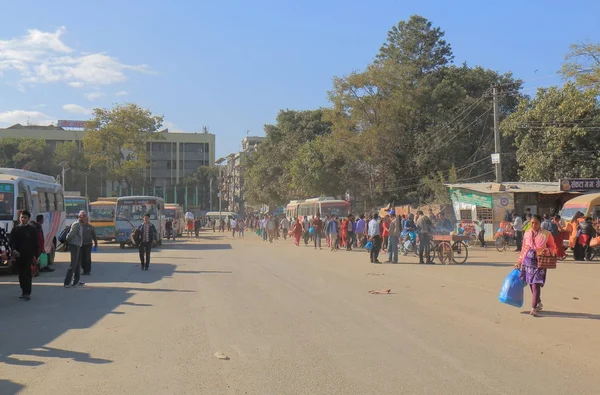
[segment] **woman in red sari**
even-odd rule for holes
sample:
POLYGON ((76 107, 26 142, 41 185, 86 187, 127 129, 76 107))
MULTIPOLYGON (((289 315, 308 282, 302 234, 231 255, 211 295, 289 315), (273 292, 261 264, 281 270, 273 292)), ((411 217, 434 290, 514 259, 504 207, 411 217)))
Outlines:
POLYGON ((347 229, 347 218, 341 222, 341 243, 340 247, 346 247, 347 229))
POLYGON ((294 237, 294 241, 296 246, 298 247, 303 233, 303 227, 301 221, 297 219, 293 224, 292 227, 291 231, 294 237))

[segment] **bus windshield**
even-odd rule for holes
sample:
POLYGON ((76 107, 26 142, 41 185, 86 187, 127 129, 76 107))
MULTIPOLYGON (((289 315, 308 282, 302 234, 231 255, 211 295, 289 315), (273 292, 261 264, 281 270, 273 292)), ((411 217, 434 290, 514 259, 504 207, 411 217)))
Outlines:
POLYGON ((343 205, 326 206, 322 206, 322 212, 320 213, 322 217, 334 215, 337 216, 344 216, 347 214, 347 210, 346 205, 342 204, 343 205))
POLYGON ((65 197, 66 217, 70 219, 77 219, 78 215, 81 210, 87 210, 87 202, 86 198, 82 197, 65 197))
POLYGON ((118 202, 117 207, 117 220, 137 220, 142 219, 145 214, 149 214, 151 220, 156 220, 157 218, 156 200, 140 199, 125 199, 118 202))
POLYGON ((164 211, 164 216, 167 218, 176 219, 176 209, 174 208, 165 208, 164 211))
POLYGON ((0 220, 13 220, 14 216, 14 184, 0 183, 0 220))
POLYGON ((115 209, 115 204, 111 205, 95 205, 90 207, 89 218, 91 222, 103 222, 114 221, 115 209))

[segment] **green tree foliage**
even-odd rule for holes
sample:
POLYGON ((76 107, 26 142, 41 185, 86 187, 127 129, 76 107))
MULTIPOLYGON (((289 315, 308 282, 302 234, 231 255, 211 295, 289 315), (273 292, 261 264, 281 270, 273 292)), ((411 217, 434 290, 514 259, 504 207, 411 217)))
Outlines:
POLYGON ((561 71, 566 78, 573 78, 579 87, 600 89, 600 44, 587 43, 571 44, 571 50, 566 57, 568 61, 563 67, 561 71))
MULTIPOLYGON (((275 125, 265 125, 266 140, 258 146, 257 151, 246 158, 246 164, 243 169, 245 183, 244 187, 246 198, 250 203, 257 204, 263 203, 284 204, 292 197, 312 193, 311 187, 304 184, 297 172, 294 180, 291 170, 292 163, 297 162, 302 146, 320 137, 331 133, 331 124, 323 120, 323 110, 301 111, 284 110, 278 114, 275 125)), ((307 150, 303 150, 304 155, 308 154, 307 150)))
POLYGON ((595 89, 582 90, 577 88, 574 83, 568 83, 563 87, 555 87, 539 89, 534 99, 522 99, 516 112, 510 115, 501 125, 501 129, 504 134, 513 137, 517 150, 516 155, 520 168, 519 173, 522 179, 528 181, 538 181, 557 180, 561 178, 597 177, 600 172, 600 104, 598 100, 599 91, 595 89))
POLYGON ((111 109, 104 109, 98 108, 94 110, 94 118, 85 125, 87 133, 83 140, 85 155, 91 167, 106 174, 107 180, 115 182, 124 186, 126 190, 144 185, 146 179, 145 171, 151 162, 147 150, 147 143, 151 140, 159 140, 163 138, 159 131, 163 121, 163 117, 154 115, 148 110, 142 108, 135 104, 126 104, 124 105, 117 105, 111 109))
POLYGON ((16 167, 14 157, 19 151, 19 143, 20 139, 12 138, 5 138, 0 140, 0 167, 12 168, 16 167))
POLYGON ((218 204, 218 193, 219 181, 218 183, 219 169, 215 166, 200 166, 193 173, 189 175, 183 180, 183 184, 191 188, 199 187, 199 202, 205 207, 209 207, 209 203, 211 199, 210 194, 210 181, 212 180, 213 191, 212 200, 213 204, 218 204))
POLYGON ((52 152, 51 148, 44 139, 18 139, 17 152, 13 155, 14 167, 36 172, 50 174, 55 174, 56 168, 51 165, 52 152))

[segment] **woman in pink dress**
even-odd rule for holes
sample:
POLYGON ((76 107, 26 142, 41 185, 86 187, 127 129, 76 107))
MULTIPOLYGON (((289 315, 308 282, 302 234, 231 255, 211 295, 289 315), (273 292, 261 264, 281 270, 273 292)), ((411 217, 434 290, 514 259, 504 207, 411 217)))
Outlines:
POLYGON ((541 301, 541 288, 545 285, 547 269, 538 268, 538 253, 545 249, 549 249, 555 255, 557 251, 552 234, 548 231, 541 228, 541 224, 542 218, 538 215, 534 215, 531 220, 531 227, 524 235, 522 248, 516 268, 520 269, 520 279, 529 285, 532 293, 532 301, 530 315, 535 316, 543 309, 543 305, 541 301))

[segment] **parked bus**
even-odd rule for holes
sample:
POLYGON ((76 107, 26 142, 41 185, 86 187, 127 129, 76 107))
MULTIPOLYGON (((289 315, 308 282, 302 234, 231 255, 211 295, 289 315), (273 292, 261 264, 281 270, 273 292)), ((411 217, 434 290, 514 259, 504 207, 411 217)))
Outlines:
POLYGON ((304 200, 291 200, 286 207, 286 217, 288 218, 297 219, 298 215, 298 207, 302 202, 303 204, 304 200))
POLYGON ((337 200, 332 197, 321 197, 317 198, 307 199, 298 205, 298 216, 302 217, 306 216, 310 218, 320 213, 321 218, 325 218, 328 215, 344 216, 348 214, 349 207, 346 201, 342 200, 337 200))
POLYGON ((115 220, 116 204, 117 198, 98 198, 98 201, 90 203, 89 219, 91 224, 94 226, 98 239, 101 240, 111 241, 115 239, 116 235, 115 230, 115 220))
POLYGON ((89 202, 87 197, 83 197, 79 195, 76 195, 72 192, 66 192, 65 195, 65 201, 66 215, 68 220, 77 220, 79 212, 82 210, 89 212, 89 202))
POLYGON ((206 213, 207 218, 208 216, 211 220, 216 218, 217 222, 217 226, 218 226, 218 222, 221 218, 222 219, 226 221, 231 217, 237 220, 239 217, 238 213, 227 211, 221 211, 223 212, 215 211, 210 211, 206 213))
POLYGON ((150 214, 150 222, 155 225, 157 232, 157 244, 162 244, 162 239, 164 232, 165 218, 163 214, 164 206, 164 199, 152 196, 129 196, 118 198, 116 204, 115 224, 116 240, 120 245, 121 248, 125 248, 125 245, 132 245, 131 235, 133 230, 141 225, 145 214, 150 214))
MULTIPOLYGON (((62 227, 66 217, 64 199, 62 186, 53 177, 24 170, 8 168, 0 168, 0 225, 9 235, 19 218, 20 210, 28 210, 33 215, 31 219, 35 220, 37 215, 43 215, 44 219, 43 229, 45 238, 43 250, 49 255, 49 262, 53 263, 56 244, 54 239, 62 227)), ((0 267, 7 267, 7 262, 2 262, 0 267)))
POLYGON ((170 204, 166 203, 165 206, 164 213, 165 219, 171 218, 173 222, 173 230, 176 236, 183 236, 185 225, 185 220, 183 208, 180 204, 170 204))

